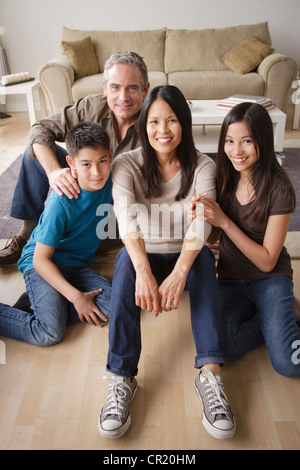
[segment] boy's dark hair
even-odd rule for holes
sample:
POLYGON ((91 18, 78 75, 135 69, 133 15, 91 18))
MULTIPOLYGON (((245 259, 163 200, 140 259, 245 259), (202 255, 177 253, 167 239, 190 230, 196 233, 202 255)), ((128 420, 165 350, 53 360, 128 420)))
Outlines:
POLYGON ((99 124, 92 122, 85 122, 77 125, 67 133, 66 140, 65 138, 67 153, 72 157, 76 157, 78 151, 84 148, 93 148, 102 147, 109 150, 110 146, 110 142, 109 137, 107 133, 99 124))

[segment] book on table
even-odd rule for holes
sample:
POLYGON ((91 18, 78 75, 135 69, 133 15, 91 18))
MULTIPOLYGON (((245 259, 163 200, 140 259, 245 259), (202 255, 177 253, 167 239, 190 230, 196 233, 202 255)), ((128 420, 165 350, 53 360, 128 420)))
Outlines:
POLYGON ((247 101, 256 103, 260 103, 258 104, 265 102, 266 98, 265 96, 260 96, 244 94, 237 94, 230 96, 228 99, 232 101, 242 102, 247 101))
POLYGON ((240 103, 243 102, 248 102, 255 103, 259 104, 263 106, 268 110, 275 108, 276 105, 272 102, 272 100, 267 98, 263 96, 259 96, 242 94, 237 94, 229 97, 225 99, 220 101, 221 102, 217 104, 216 108, 222 110, 228 110, 240 103))

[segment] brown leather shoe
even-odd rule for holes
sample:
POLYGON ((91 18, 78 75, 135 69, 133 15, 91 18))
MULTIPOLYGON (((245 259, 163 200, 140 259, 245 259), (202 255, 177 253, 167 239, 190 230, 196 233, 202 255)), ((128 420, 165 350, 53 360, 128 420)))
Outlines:
POLYGON ((12 233, 5 246, 1 251, 0 249, 0 266, 5 266, 17 263, 21 256, 22 250, 25 245, 28 241, 23 239, 23 238, 12 233))

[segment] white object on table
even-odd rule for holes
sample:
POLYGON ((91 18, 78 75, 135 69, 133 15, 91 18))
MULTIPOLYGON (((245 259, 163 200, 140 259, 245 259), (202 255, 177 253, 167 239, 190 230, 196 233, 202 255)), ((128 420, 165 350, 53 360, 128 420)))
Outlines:
POLYGON ((38 80, 31 81, 22 83, 8 86, 4 86, 0 85, 0 96, 15 95, 22 94, 26 94, 28 108, 31 127, 37 120, 36 111, 34 96, 34 92, 38 90, 40 106, 42 117, 46 116, 46 104, 44 94, 41 88, 38 80))

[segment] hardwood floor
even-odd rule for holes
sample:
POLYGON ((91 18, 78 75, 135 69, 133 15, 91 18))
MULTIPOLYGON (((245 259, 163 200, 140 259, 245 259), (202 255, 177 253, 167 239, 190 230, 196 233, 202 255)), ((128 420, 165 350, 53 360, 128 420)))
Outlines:
MULTIPOLYGON (((213 438, 204 430, 201 421, 202 407, 194 388, 196 372, 193 366, 195 352, 190 323, 188 294, 185 293, 177 311, 162 315, 155 319, 147 312, 142 313, 142 332, 143 346, 138 377, 139 390, 132 406, 132 424, 125 436, 117 440, 103 439, 98 434, 97 421, 101 407, 105 402, 108 383, 101 378, 106 375, 105 367, 108 344, 108 327, 98 328, 85 324, 69 326, 64 340, 56 346, 41 348, 4 338, 6 364, 0 364, 0 448, 4 450, 80 450, 109 450, 113 451, 132 450, 189 450, 195 452, 202 449, 223 450, 300 450, 300 379, 291 379, 278 375, 272 368, 264 345, 236 361, 227 364, 222 373, 226 391, 237 422, 237 431, 235 437, 229 441, 220 441, 213 438)), ((0 121, 0 145, 26 145, 30 122, 26 113, 13 113, 11 118, 0 121)), ((24 282, 16 267, 0 268, 0 282, 1 302, 12 304, 24 290, 24 282)), ((300 260, 293 259, 295 293, 300 298, 300 260)), ((111 276, 112 264, 108 262, 104 265, 94 264, 103 275, 111 276)), ((287 139, 300 139, 300 131, 291 131, 287 126, 287 139)))

